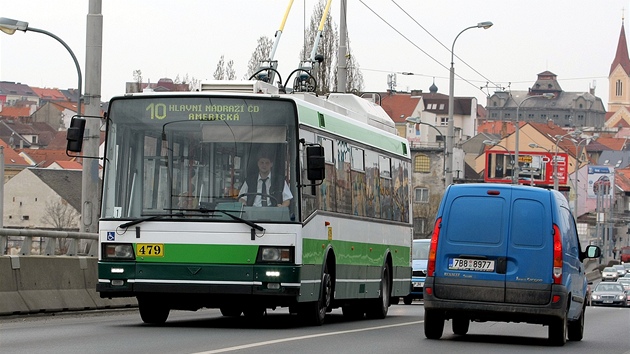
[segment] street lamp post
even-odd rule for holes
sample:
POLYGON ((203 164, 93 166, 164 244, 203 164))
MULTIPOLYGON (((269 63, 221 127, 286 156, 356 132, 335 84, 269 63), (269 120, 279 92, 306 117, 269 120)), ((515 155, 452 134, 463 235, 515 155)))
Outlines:
POLYGON ((453 41, 451 51, 450 75, 449 78, 449 97, 448 108, 449 112, 446 141, 446 148, 445 185, 447 186, 453 183, 453 157, 454 123, 454 117, 453 119, 454 109, 454 49, 455 43, 459 36, 466 30, 474 28, 482 28, 486 29, 491 27, 494 23, 487 21, 485 22, 481 22, 476 25, 468 27, 459 32, 453 41))
POLYGON ((1 31, 10 35, 14 34, 16 30, 25 32, 30 31, 44 34, 53 38, 63 45, 67 51, 68 51, 72 58, 76 67, 78 78, 78 84, 77 88, 78 92, 77 109, 77 114, 81 115, 82 80, 82 75, 80 66, 74 53, 68 45, 60 38, 54 34, 45 30, 32 27, 29 27, 28 22, 20 21, 2 17, 0 20, 0 31, 1 31))
POLYGON ((512 184, 518 184, 519 174, 520 176, 519 153, 519 110, 521 105, 526 101, 530 99, 543 97, 549 99, 553 98, 555 97, 553 93, 546 93, 539 95, 533 95, 527 97, 517 104, 516 112, 515 125, 515 150, 514 154, 515 158, 515 163, 514 174, 512 180, 512 184))
MULTIPOLYGON (((559 188, 559 183, 557 173, 557 169, 558 161, 557 156, 559 148, 559 144, 565 137, 570 136, 578 136, 582 133, 581 132, 580 130, 576 130, 576 131, 562 135, 557 135, 555 136, 556 140, 555 146, 554 165, 554 190, 558 190, 559 188)), ((577 151, 576 153, 576 162, 577 160, 577 151)))

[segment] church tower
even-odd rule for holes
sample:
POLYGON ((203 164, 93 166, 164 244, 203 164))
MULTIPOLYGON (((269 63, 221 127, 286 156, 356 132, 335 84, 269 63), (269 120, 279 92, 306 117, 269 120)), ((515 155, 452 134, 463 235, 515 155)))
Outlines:
POLYGON ((608 111, 609 113, 618 111, 620 108, 630 106, 630 57, 629 57, 624 25, 624 20, 622 17, 622 25, 615 57, 611 65, 609 76, 609 94, 608 111))

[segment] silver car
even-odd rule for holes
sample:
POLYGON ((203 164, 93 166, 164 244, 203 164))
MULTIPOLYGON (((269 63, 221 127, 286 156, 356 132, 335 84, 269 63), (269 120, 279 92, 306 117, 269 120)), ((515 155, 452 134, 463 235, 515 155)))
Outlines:
POLYGON ((600 282, 593 291, 591 295, 591 305, 596 306, 620 306, 624 307, 627 306, 627 297, 628 295, 621 283, 613 282, 600 282))
POLYGON ((627 272, 625 266, 621 264, 619 264, 611 266, 616 269, 618 273, 618 278, 624 277, 627 272))
POLYGON ((616 281, 620 275, 614 267, 605 267, 602 271, 601 275, 602 279, 602 281, 616 281))

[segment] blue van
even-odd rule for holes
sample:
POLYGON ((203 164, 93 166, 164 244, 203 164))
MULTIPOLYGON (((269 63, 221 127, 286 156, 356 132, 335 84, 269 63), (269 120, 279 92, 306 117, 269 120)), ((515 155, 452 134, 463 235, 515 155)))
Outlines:
POLYGON ((403 298, 404 303, 408 305, 412 303, 414 299, 423 299, 423 290, 426 274, 429 249, 431 239, 414 239, 412 245, 412 288, 409 294, 403 298))
POLYGON ((453 332, 458 335, 466 335, 471 321, 522 322, 547 325, 550 343, 563 346, 567 339, 579 341, 583 336, 587 288, 587 281, 582 260, 600 256, 600 248, 590 245, 582 252, 574 220, 565 197, 557 191, 533 187, 502 184, 479 183, 448 186, 438 210, 431 242, 424 292, 424 331, 427 338, 438 339, 442 336, 445 320, 451 320, 453 332))

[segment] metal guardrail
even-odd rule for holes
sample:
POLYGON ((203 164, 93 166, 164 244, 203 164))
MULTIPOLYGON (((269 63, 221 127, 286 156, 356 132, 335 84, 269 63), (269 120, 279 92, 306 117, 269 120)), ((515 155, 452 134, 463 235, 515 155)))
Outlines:
POLYGON ((85 255, 92 257, 97 256, 97 248, 98 234, 94 233, 78 232, 72 232, 45 230, 23 229, 12 229, 0 228, 0 255, 14 254, 25 255, 29 255, 34 254, 33 250, 38 251, 39 255, 53 256, 60 255, 72 256, 85 255), (67 240, 65 247, 58 247, 57 239, 63 239, 67 240), (39 238, 40 247, 37 248, 33 247, 34 238, 39 238))

